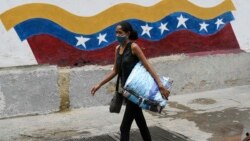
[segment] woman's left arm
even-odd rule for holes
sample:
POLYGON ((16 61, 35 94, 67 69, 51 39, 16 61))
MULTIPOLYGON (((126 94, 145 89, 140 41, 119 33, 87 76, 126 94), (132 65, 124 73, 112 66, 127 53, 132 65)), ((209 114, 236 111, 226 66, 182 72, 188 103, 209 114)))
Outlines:
POLYGON ((164 95, 165 98, 168 98, 169 94, 169 92, 163 85, 159 77, 156 73, 152 66, 149 63, 147 59, 141 49, 136 43, 132 43, 131 47, 132 49, 132 53, 138 57, 144 66, 154 79, 158 85, 160 90, 161 94, 164 95))

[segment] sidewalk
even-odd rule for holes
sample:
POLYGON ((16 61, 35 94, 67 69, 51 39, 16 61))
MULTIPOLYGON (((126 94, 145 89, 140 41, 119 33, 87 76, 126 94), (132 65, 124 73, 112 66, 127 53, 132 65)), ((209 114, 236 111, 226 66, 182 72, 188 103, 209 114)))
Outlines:
MULTIPOLYGON (((247 131, 250 132, 250 85, 222 89, 182 95, 178 95, 169 97, 169 106, 165 108, 161 115, 152 112, 144 111, 145 116, 147 120, 148 126, 156 126, 169 131, 176 132, 196 141, 204 141, 208 140, 213 141, 238 141, 242 139, 247 131)), ((108 110, 108 106, 98 106, 100 107, 95 107, 76 109, 67 112, 44 115, 4 119, 0 120, 0 141, 19 140, 45 140, 52 139, 61 140, 67 138, 72 138, 77 139, 118 132, 124 110, 124 105, 120 114, 110 114, 108 110)), ((134 121, 132 129, 138 129, 134 121)))

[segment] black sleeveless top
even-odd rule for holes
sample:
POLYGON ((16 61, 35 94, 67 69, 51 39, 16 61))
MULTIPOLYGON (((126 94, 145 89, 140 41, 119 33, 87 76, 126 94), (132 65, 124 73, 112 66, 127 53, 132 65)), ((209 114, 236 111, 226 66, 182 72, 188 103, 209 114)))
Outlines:
POLYGON ((118 48, 117 55, 117 61, 118 73, 120 73, 121 83, 122 88, 124 86, 127 79, 135 65, 139 62, 139 58, 135 55, 132 54, 132 51, 131 46, 132 42, 129 42, 126 46, 123 52, 123 56, 119 53, 120 51, 120 47, 118 48), (122 63, 121 61, 121 57, 123 57, 122 59, 122 63), (121 68, 120 65, 120 61, 121 63, 121 68))

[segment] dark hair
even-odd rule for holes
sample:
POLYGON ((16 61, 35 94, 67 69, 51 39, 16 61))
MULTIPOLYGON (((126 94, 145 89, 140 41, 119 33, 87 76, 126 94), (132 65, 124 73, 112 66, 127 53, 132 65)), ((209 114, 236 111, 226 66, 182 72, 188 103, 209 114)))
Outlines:
POLYGON ((116 25, 120 25, 123 31, 127 33, 128 32, 130 32, 129 38, 130 40, 134 40, 138 39, 138 35, 136 31, 135 31, 130 23, 126 21, 123 21, 119 23, 116 25))

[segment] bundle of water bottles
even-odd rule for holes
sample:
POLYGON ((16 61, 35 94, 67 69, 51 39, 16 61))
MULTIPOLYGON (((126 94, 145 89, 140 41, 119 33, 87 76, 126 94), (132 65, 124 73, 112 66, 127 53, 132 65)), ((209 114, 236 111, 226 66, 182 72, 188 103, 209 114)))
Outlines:
MULTIPOLYGON (((162 96, 159 90, 159 88, 157 84, 151 75, 145 68, 141 62, 138 62, 133 69, 126 82, 124 88, 124 93, 123 95, 129 100, 138 105, 142 108, 148 110, 155 112, 161 113, 162 109, 167 105, 167 100, 163 97, 162 96)), ((161 80, 164 87, 170 91, 173 81, 168 77, 160 76, 160 80, 161 80)))

